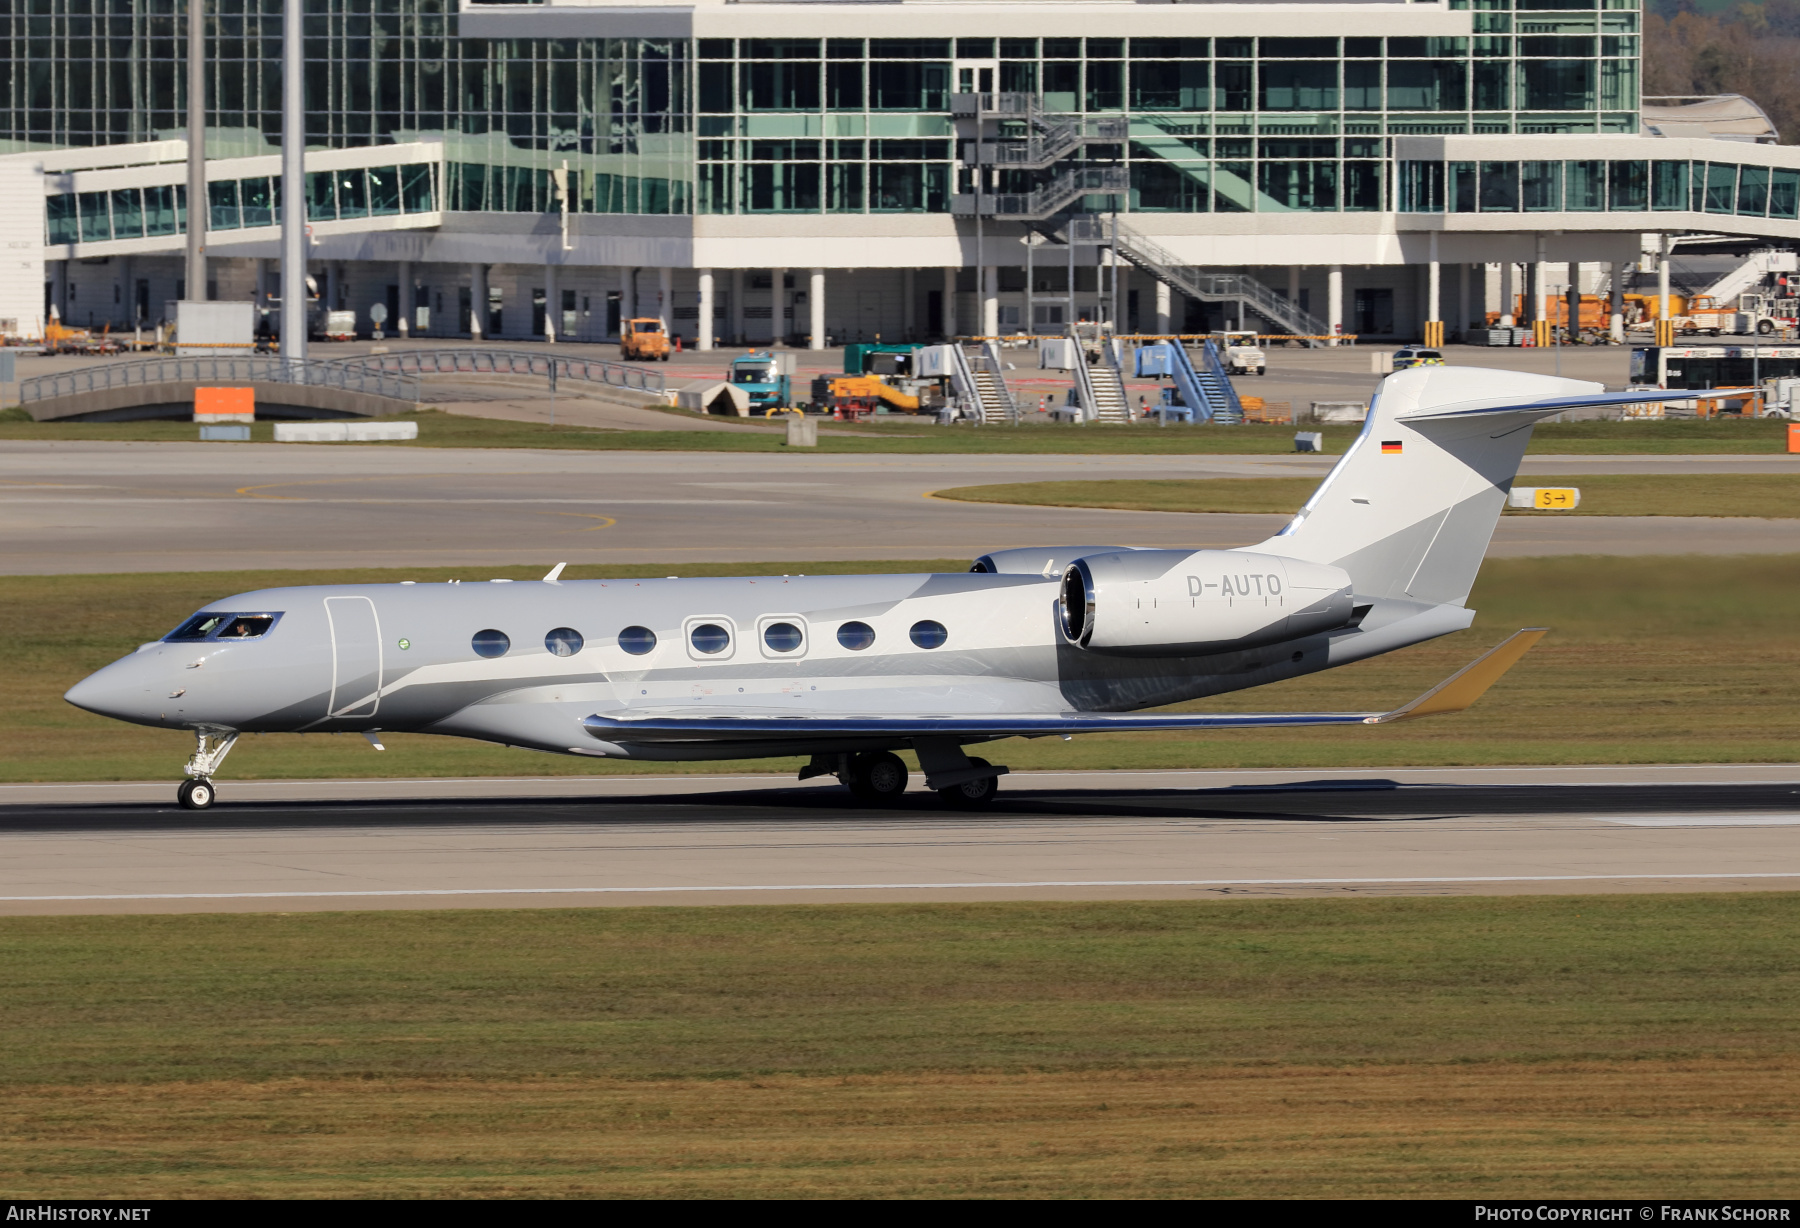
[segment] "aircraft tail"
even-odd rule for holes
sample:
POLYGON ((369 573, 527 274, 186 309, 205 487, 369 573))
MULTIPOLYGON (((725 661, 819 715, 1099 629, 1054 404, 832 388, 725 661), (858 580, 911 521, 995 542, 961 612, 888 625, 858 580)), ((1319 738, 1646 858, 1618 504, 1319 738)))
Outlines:
POLYGON ((1468 595, 1537 420, 1568 409, 1641 400, 1642 394, 1606 394, 1602 385, 1585 381, 1479 368, 1423 367, 1397 373, 1382 381, 1361 434, 1294 519, 1275 537, 1250 550, 1338 566, 1350 574, 1358 598, 1463 605, 1468 595))

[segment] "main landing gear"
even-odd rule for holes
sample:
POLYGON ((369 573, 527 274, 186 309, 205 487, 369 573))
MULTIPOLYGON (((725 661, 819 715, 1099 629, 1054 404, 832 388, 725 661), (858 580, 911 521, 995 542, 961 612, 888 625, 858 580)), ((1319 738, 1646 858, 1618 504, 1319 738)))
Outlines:
POLYGON ((240 736, 236 731, 228 731, 196 729, 196 749, 185 765, 186 779, 177 787, 177 802, 181 808, 189 810, 205 810, 211 807, 216 799, 216 791, 212 778, 240 736))
MULTIPOLYGON (((928 785, 951 809, 980 810, 993 802, 997 794, 997 778, 1009 770, 1003 766, 996 767, 983 758, 965 756, 954 743, 922 739, 915 744, 928 785)), ((834 774, 860 803, 871 806, 891 806, 898 803, 906 791, 910 774, 903 760, 888 750, 849 754, 815 755, 811 763, 799 773, 800 780, 834 774)))

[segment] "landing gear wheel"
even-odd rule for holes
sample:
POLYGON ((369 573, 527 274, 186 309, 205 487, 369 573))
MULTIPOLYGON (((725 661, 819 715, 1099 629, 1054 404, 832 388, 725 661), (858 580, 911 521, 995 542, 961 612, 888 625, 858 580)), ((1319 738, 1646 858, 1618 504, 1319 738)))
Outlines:
POLYGON ((857 799, 866 803, 885 804, 898 799, 907 790, 908 772, 903 760, 890 752, 871 752, 855 755, 850 762, 847 782, 852 793, 857 799))
MULTIPOLYGON (((950 808, 972 810, 986 808, 994 801, 998 790, 998 776, 989 776, 938 790, 939 795, 950 808)), ((984 768, 990 766, 989 761, 978 757, 970 757, 969 762, 971 766, 984 768)))
POLYGON ((214 786, 207 780, 190 778, 182 782, 177 791, 177 801, 181 808, 191 810, 205 810, 211 807, 216 798, 214 786))

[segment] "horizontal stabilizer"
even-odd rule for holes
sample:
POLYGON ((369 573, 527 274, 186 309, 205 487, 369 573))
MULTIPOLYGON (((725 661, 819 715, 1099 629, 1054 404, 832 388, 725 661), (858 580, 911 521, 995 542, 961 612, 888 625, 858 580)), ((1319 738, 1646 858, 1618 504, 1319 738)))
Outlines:
POLYGON ((1508 397, 1435 406, 1426 411, 1402 414, 1397 420, 1406 423, 1477 418, 1489 415, 1527 413, 1544 416, 1580 409, 1603 408, 1652 402, 1685 401, 1755 395, 1758 390, 1753 388, 1735 389, 1683 390, 1642 390, 1630 392, 1597 393, 1522 401, 1508 397))
POLYGON ((1380 724, 1467 709, 1547 631, 1530 627, 1519 632, 1405 706, 1386 712, 1194 713, 1104 713, 1082 712, 967 715, 910 715, 836 714, 811 716, 747 714, 717 711, 635 717, 589 716, 582 723, 595 738, 618 743, 660 743, 738 741, 866 740, 896 744, 915 738, 948 738, 970 741, 1016 736, 1035 737, 1096 733, 1380 724))

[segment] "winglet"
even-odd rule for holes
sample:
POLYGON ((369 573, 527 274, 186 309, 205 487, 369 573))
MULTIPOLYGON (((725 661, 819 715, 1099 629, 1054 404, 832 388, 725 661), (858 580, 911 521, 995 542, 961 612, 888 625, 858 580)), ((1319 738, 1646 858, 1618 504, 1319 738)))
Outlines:
POLYGON ((1548 632, 1548 628, 1526 628, 1518 631, 1504 641, 1406 705, 1386 713, 1364 719, 1367 724, 1384 724, 1467 709, 1548 632))
POLYGON ((561 574, 566 566, 566 562, 560 562, 544 577, 542 582, 553 583, 557 583, 561 574))

